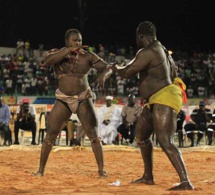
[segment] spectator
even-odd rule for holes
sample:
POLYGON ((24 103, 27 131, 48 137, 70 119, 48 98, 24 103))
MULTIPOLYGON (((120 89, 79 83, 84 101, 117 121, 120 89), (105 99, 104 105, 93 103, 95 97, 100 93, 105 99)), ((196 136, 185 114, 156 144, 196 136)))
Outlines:
POLYGON ((179 147, 183 147, 183 134, 184 136, 183 131, 183 127, 184 121, 186 117, 186 115, 185 111, 184 111, 181 109, 177 116, 177 127, 176 131, 178 134, 179 147))
POLYGON ((128 97, 128 102, 122 109, 121 115, 122 117, 122 124, 119 125, 117 129, 117 130, 122 136, 122 138, 126 140, 125 144, 133 144, 134 139, 135 137, 135 133, 136 123, 142 111, 142 107, 135 102, 135 97, 133 94, 129 94, 128 97))
POLYGON ((210 122, 211 118, 211 110, 206 108, 205 109, 206 104, 204 101, 200 101, 199 104, 199 109, 194 109, 191 115, 191 119, 192 121, 184 126, 184 128, 186 132, 187 136, 191 141, 191 147, 198 145, 199 145, 201 138, 202 140, 203 135, 206 130, 207 124, 207 122, 210 122), (193 130, 198 130, 198 137, 196 145, 195 143, 193 130))
POLYGON ((67 131, 68 135, 68 139, 70 143, 70 145, 71 147, 73 143, 73 139, 74 131, 76 127, 74 122, 71 118, 63 125, 65 126, 61 129, 65 129, 67 131))
POLYGON ((25 56, 28 58, 32 57, 31 56, 31 52, 30 43, 29 39, 25 41, 24 46, 25 56))
POLYGON ((14 144, 19 144, 18 136, 19 132, 19 128, 21 128, 23 130, 31 130, 32 134, 32 140, 31 145, 36 145, 35 139, 36 137, 36 124, 35 120, 36 114, 36 110, 34 106, 32 105, 30 105, 30 101, 28 98, 24 98, 22 101, 22 104, 18 107, 16 112, 17 114, 17 118, 15 122, 14 129, 15 140, 14 144))
POLYGON ((42 56, 44 52, 44 47, 43 43, 39 43, 38 50, 40 58, 41 56, 42 58, 42 56))
POLYGON ((186 91, 187 93, 188 98, 193 98, 194 91, 192 87, 190 86, 192 85, 189 85, 186 91))
POLYGON ((20 50, 21 52, 22 57, 24 54, 24 40, 23 42, 22 38, 21 38, 17 41, 16 46, 17 44, 16 49, 16 54, 17 56, 20 55, 20 50))
POLYGON ((208 144, 208 145, 212 145, 213 138, 212 140, 215 130, 215 114, 212 115, 212 120, 210 124, 208 125, 207 130, 208 144))
POLYGON ((105 57, 106 52, 104 46, 101 44, 99 44, 99 49, 98 56, 103 59, 105 60, 106 56, 105 57))
POLYGON ((106 104, 99 108, 98 111, 98 134, 100 138, 101 136, 102 143, 103 145, 107 145, 114 144, 117 136, 118 135, 117 131, 117 127, 120 125, 121 121, 121 111, 117 105, 112 104, 113 97, 111 96, 106 96, 106 104))
MULTIPOLYGON (((74 131, 76 128, 75 122, 70 118, 69 120, 68 118, 68 121, 64 123, 63 127, 61 128, 62 130, 67 131, 68 139, 69 143, 70 141, 70 146, 72 146, 74 141, 73 137, 74 135, 74 131)), ((56 139, 53 145, 57 145, 56 144, 57 137, 56 139)), ((60 133, 59 136, 61 133, 60 131, 60 133)))
POLYGON ((204 98, 205 96, 205 87, 201 84, 199 85, 197 91, 198 89, 198 94, 199 98, 204 98))
MULTIPOLYGON (((85 137, 85 132, 81 123, 80 122, 80 121, 75 120, 73 121, 75 126, 76 132, 76 138, 75 140, 74 138, 72 142, 70 142, 70 146, 74 145, 72 144, 76 145, 81 146, 81 139, 84 139, 85 137)), ((95 93, 95 92, 92 91, 92 100, 94 104, 95 102, 97 97, 95 93)))
POLYGON ((0 94, 1 96, 4 92, 5 90, 1 85, 0 87, 0 94))
POLYGON ((10 77, 5 81, 6 93, 6 94, 12 96, 13 94, 13 81, 11 77, 10 77))
POLYGON ((37 84, 38 80, 35 74, 30 78, 30 87, 31 95, 36 96, 37 92, 37 84))
POLYGON ((7 146, 7 142, 8 140, 8 145, 10 145, 11 141, 11 132, 9 127, 9 123, 11 114, 10 113, 10 109, 8 105, 3 103, 3 99, 0 95, 0 130, 4 132, 4 140, 3 145, 6 146, 7 146))

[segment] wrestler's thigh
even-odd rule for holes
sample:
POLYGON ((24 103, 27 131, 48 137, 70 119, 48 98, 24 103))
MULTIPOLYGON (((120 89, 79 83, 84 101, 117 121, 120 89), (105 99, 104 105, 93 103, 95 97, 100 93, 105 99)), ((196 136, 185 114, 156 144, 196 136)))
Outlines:
POLYGON ((77 115, 82 125, 85 132, 89 138, 93 137, 92 138, 97 136, 96 132, 97 130, 97 117, 96 115, 94 106, 91 100, 89 99, 85 99, 87 100, 82 101, 79 106, 77 113, 77 115))
POLYGON ((56 101, 48 117, 48 122, 47 120, 48 128, 48 132, 58 132, 62 129, 63 125, 67 122, 71 115, 71 111, 62 103, 60 101, 56 101))
POLYGON ((153 126, 152 119, 152 114, 149 109, 145 106, 144 106, 143 110, 139 118, 138 119, 136 126, 136 136, 137 140, 142 141, 143 141, 149 138, 153 132, 153 128, 152 124, 153 126))
POLYGON ((158 141, 162 141, 161 140, 166 142, 170 141, 170 137, 174 137, 177 125, 177 115, 175 111, 175 110, 168 106, 159 104, 154 104, 153 111, 153 122, 154 130, 156 134, 156 139, 157 137, 158 141))

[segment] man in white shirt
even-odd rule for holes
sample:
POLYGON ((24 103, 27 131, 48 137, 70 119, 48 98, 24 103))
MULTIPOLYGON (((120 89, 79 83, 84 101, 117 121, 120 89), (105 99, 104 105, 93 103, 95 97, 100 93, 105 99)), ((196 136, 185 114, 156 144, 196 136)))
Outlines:
POLYGON ((17 41, 16 46, 17 44, 16 51, 16 55, 19 55, 21 51, 22 56, 23 54, 24 56, 24 42, 21 38, 17 41))
POLYGON ((106 96, 106 104, 99 108, 98 111, 98 134, 102 141, 103 145, 109 145, 115 142, 115 140, 118 134, 117 129, 117 128, 121 123, 122 122, 121 115, 121 109, 117 106, 113 104, 112 103, 113 97, 111 96, 106 96))

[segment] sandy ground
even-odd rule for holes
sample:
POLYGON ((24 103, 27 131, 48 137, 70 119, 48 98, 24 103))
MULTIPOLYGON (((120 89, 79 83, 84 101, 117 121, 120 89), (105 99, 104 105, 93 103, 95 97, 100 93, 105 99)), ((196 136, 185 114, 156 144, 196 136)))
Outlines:
POLYGON ((137 195, 141 194, 152 195, 180 195, 184 194, 189 195, 215 194, 215 146, 203 146, 180 148, 192 183, 195 187, 195 191, 168 191, 167 189, 179 181, 177 174, 164 153, 159 147, 154 147, 154 178, 156 185, 134 184, 130 184, 131 181, 142 176, 143 172, 143 165, 140 153, 139 148, 135 148, 126 146, 103 146, 104 150, 105 168, 108 174, 108 178, 99 178, 97 172, 97 167, 94 156, 90 147, 64 147, 54 146, 47 163, 46 171, 44 177, 36 177, 32 175, 38 170, 41 145, 33 146, 17 146, 13 145, 9 147, 0 146, 0 195, 7 195, 20 194, 29 195, 47 194, 74 195, 110 195, 117 194, 121 195, 128 194, 137 195), (122 183, 118 186, 112 184, 118 180, 122 183))

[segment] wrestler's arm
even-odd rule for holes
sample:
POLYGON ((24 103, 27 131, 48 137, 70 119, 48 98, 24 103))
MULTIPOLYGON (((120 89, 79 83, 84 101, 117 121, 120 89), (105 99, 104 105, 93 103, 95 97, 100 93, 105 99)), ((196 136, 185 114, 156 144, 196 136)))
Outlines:
POLYGON ((178 72, 178 68, 175 63, 171 55, 169 55, 169 59, 171 64, 171 76, 173 81, 174 79, 174 78, 178 77, 178 73, 176 72, 178 72))
MULTIPOLYGON (((63 47, 65 48, 61 48, 60 50, 55 48, 51 50, 50 50, 43 55, 44 60, 45 64, 49 66, 50 65, 54 65, 58 63, 66 57, 64 56, 66 56, 70 53, 79 53, 83 54, 84 52, 82 48, 82 47, 63 47)), ((82 46, 84 47, 86 46, 82 46)))
POLYGON ((107 68, 109 65, 108 63, 101 58, 96 54, 92 52, 91 51, 92 59, 92 67, 96 69, 98 71, 98 75, 95 81, 94 82, 96 86, 99 86, 104 87, 105 80, 109 78, 111 75, 113 71, 111 69, 107 69, 107 68))
POLYGON ((143 50, 145 49, 140 49, 137 53, 135 57, 128 63, 126 64, 124 63, 120 65, 118 64, 114 64, 109 68, 117 72, 119 76, 125 78, 129 78, 136 75, 138 73, 145 70, 150 63, 151 56, 152 54, 148 51, 143 50))

